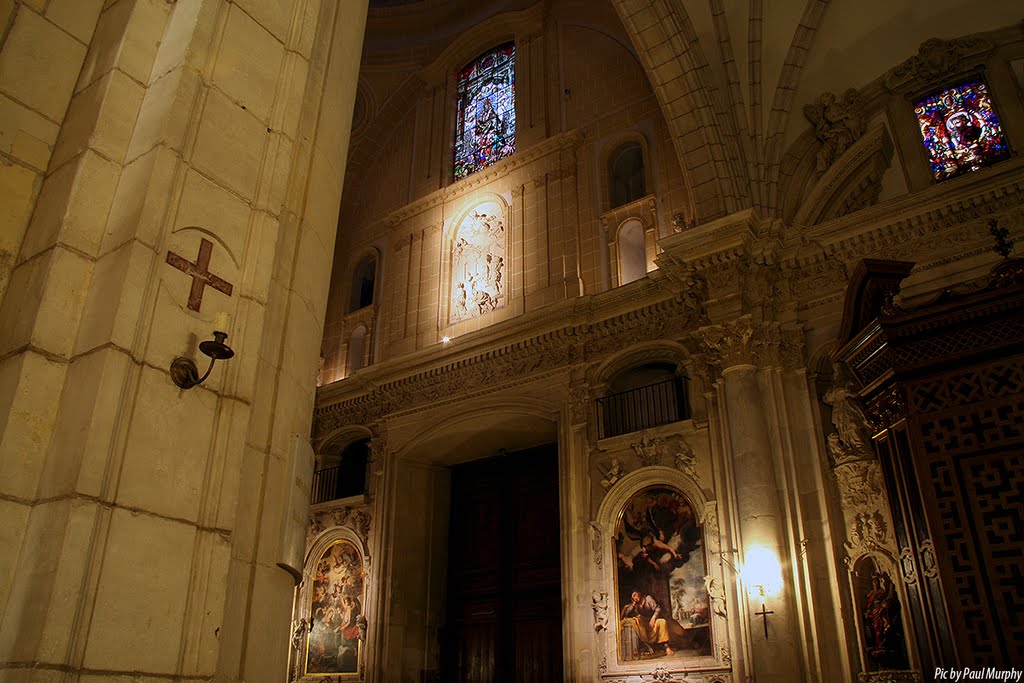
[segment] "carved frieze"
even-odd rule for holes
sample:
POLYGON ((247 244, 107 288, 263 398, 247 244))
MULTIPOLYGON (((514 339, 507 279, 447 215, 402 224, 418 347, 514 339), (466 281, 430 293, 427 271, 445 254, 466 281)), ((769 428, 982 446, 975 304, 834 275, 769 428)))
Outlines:
MULTIPOLYGON (((578 322, 539 336, 518 342, 445 366, 428 368, 413 376, 376 385, 364 393, 319 407, 315 412, 314 431, 318 436, 348 424, 365 424, 376 421, 394 412, 441 404, 499 390, 512 384, 530 381, 548 372, 557 371, 585 359, 591 361, 635 343, 657 339, 679 339, 695 324, 693 307, 678 298, 666 300, 594 323, 578 322)), ((589 411, 581 402, 576 408, 589 411)))

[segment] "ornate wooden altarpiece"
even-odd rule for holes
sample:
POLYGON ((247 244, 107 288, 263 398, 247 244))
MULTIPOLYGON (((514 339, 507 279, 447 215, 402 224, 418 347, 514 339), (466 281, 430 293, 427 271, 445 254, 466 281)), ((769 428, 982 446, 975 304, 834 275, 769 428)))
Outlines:
POLYGON ((917 649, 920 668, 1018 664, 1024 660, 1024 259, 1005 259, 992 270, 987 284, 945 292, 926 304, 905 310, 892 300, 914 263, 872 260, 861 262, 850 283, 835 359, 852 375, 869 419, 891 509, 906 600, 904 616, 917 649))

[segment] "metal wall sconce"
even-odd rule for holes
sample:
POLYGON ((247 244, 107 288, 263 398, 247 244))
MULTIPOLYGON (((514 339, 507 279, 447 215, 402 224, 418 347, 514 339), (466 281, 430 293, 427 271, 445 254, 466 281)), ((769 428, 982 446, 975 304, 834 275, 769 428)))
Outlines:
POLYGON ((234 351, 224 343, 228 333, 217 331, 213 331, 214 340, 207 340, 199 343, 199 350, 205 355, 211 358, 211 362, 205 374, 200 379, 196 364, 191 359, 179 356, 172 361, 170 368, 170 373, 173 383, 183 389, 189 389, 201 383, 209 376, 216 361, 231 359, 234 355, 234 351))

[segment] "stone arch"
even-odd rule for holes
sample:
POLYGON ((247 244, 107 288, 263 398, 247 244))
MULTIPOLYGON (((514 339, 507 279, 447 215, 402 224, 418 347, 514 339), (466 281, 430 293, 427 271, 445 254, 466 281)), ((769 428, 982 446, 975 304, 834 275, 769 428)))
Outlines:
POLYGON ((674 363, 684 374, 689 358, 689 354, 685 347, 678 342, 666 339, 643 342, 631 346, 611 356, 591 372, 590 382, 599 392, 616 375, 632 367, 646 363, 659 362, 674 363))
POLYGON ((741 158, 740 153, 727 154, 728 141, 708 93, 715 91, 706 58, 700 53, 698 37, 681 3, 657 3, 642 6, 638 9, 624 0, 613 0, 614 4, 649 76, 670 132, 681 167, 692 180, 697 222, 702 222, 740 209, 748 200, 740 177, 729 164, 729 157, 741 158), (655 64, 651 55, 661 52, 652 48, 662 45, 670 46, 675 56, 660 64, 655 64), (699 168, 710 164, 711 172, 699 168))
POLYGON ((655 189, 654 164, 652 158, 652 152, 647 135, 638 129, 634 129, 620 132, 599 143, 600 147, 597 155, 598 161, 598 182, 600 191, 602 211, 613 209, 610 188, 611 181, 610 167, 613 155, 627 144, 634 143, 640 146, 643 158, 646 190, 645 194, 653 194, 655 189))
MULTIPOLYGON (((557 403, 541 399, 513 399, 497 396, 486 396, 478 399, 473 407, 467 410, 464 402, 451 406, 433 419, 431 425, 407 441, 394 454, 395 460, 423 462, 441 466, 457 464, 458 460, 445 457, 445 453, 436 450, 436 445, 452 440, 453 435, 459 434, 463 448, 496 443, 509 436, 521 427, 530 426, 536 430, 546 423, 548 431, 533 431, 553 440, 557 439, 557 418, 559 407, 557 403), (474 440, 473 433, 487 437, 474 440)), ((502 441, 516 448, 524 448, 544 441, 532 442, 525 438, 518 441, 502 441)))
MULTIPOLYGON (((635 674, 638 660, 631 662, 621 659, 618 612, 622 595, 617 597, 619 565, 616 535, 620 518, 627 504, 638 494, 653 487, 665 489, 678 493, 689 504, 700 527, 701 538, 700 547, 704 561, 702 582, 708 595, 710 638, 710 652, 703 658, 693 661, 709 668, 717 668, 725 662, 721 660, 723 648, 729 648, 729 629, 724 608, 718 609, 725 604, 736 604, 735 585, 726 583, 724 563, 715 562, 722 545, 717 501, 701 488, 698 482, 683 472, 670 467, 655 465, 640 468, 626 475, 610 488, 602 501, 592 524, 594 559, 597 567, 595 595, 607 594, 610 603, 609 616, 614 621, 598 632, 598 648, 609 664, 609 671, 624 675, 635 674), (724 603, 715 602, 723 597, 724 603)), ((674 615, 670 605, 666 611, 674 615)))

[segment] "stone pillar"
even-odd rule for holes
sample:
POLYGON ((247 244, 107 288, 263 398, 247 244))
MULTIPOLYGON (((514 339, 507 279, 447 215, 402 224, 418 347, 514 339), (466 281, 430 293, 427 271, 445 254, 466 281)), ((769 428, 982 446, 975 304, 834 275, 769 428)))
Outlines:
MULTIPOLYGON (((278 565, 293 442, 308 435, 317 363, 367 2, 180 0, 124 0, 108 2, 49 3, 83 10, 81 21, 96 21, 96 31, 72 21, 71 34, 92 37, 76 87, 0 308, 0 555, 0 679, 15 669, 21 682, 113 678, 260 680, 285 676, 293 579, 278 565), (210 338, 215 324, 224 327, 236 358, 218 364, 205 384, 184 391, 172 383, 167 369, 175 355, 194 357, 205 372, 206 358, 196 352, 197 342, 210 338), (217 276, 216 286, 192 286, 202 269, 217 276)), ((61 86, 68 55, 40 47, 24 72, 47 88, 61 86)), ((35 45, 52 43, 39 33, 35 45)))
POLYGON ((563 544, 562 559, 563 595, 568 597, 568 609, 564 616, 567 621, 563 626, 563 649, 564 677, 567 682, 589 681, 597 667, 598 653, 595 647, 591 602, 595 568, 582 558, 591 558, 590 498, 589 451, 588 429, 594 410, 594 402, 587 384, 580 382, 570 387, 566 409, 561 420, 559 454, 562 532, 563 539, 569 539, 563 544))
POLYGON ((782 494, 776 472, 778 458, 773 452, 773 439, 766 405, 772 400, 761 388, 761 367, 771 344, 777 343, 778 323, 755 323, 748 315, 728 323, 701 328, 695 335, 704 342, 716 362, 720 396, 720 413, 729 448, 730 459, 726 464, 729 497, 733 499, 735 538, 739 554, 733 558, 743 564, 753 547, 765 548, 779 560, 782 568, 782 585, 777 594, 762 597, 746 593, 750 587, 745 579, 740 598, 745 603, 741 613, 746 615, 745 633, 752 659, 747 668, 755 681, 805 681, 793 569, 789 564, 792 539, 788 538, 782 512, 782 494), (763 617, 753 614, 761 609, 762 603, 775 614, 768 615, 768 638, 764 634, 763 617))

